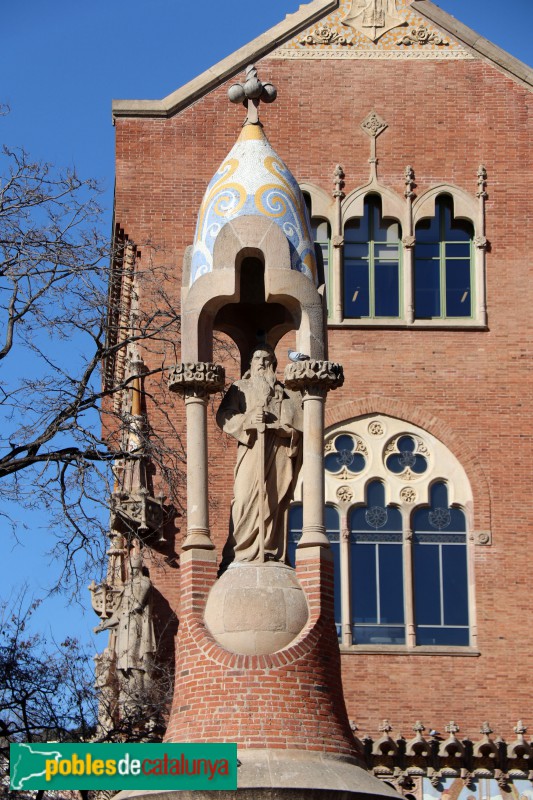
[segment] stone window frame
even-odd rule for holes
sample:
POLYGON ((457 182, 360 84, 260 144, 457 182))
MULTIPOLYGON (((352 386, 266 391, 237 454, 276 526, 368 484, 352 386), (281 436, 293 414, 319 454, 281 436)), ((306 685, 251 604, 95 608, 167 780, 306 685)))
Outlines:
MULTIPOLYGON (((457 458, 442 441, 417 425, 385 414, 373 413, 336 423, 327 429, 325 436, 325 455, 330 451, 327 445, 343 432, 356 437, 361 444, 360 451, 365 453, 366 465, 360 473, 352 476, 345 470, 336 475, 326 472, 325 485, 325 504, 338 510, 340 523, 341 651, 345 653, 370 653, 445 654, 471 656, 478 656, 474 572, 474 545, 483 543, 474 536, 473 493, 465 469, 457 458), (430 488, 439 481, 447 485, 449 506, 458 508, 465 514, 467 531, 466 542, 470 645, 417 645, 414 611, 413 539, 412 518, 415 511, 430 502, 430 488), (349 513, 354 507, 365 505, 367 485, 376 480, 381 481, 385 488, 385 505, 398 508, 402 514, 403 532, 402 554, 403 558, 405 644, 353 644, 352 637, 349 513), (385 454, 387 446, 405 435, 413 437, 421 444, 421 452, 427 453, 428 469, 421 475, 396 475, 387 468, 385 454)), ((295 490, 294 503, 301 503, 304 497, 301 476, 295 490)))
POLYGON ((453 184, 442 182, 434 185, 416 197, 406 190, 404 197, 375 180, 355 189, 342 198, 333 198, 321 188, 310 182, 302 182, 299 187, 310 197, 311 219, 327 221, 331 231, 331 239, 328 276, 326 274, 328 314, 328 328, 355 328, 368 327, 424 329, 487 329, 486 277, 485 192, 481 191, 474 195, 453 184), (417 221, 436 215, 435 203, 438 195, 450 195, 453 201, 454 217, 467 220, 474 227, 472 292, 473 296, 472 315, 467 318, 450 318, 416 319, 414 304, 414 267, 415 232, 417 221), (364 216, 364 199, 371 194, 378 195, 381 199, 383 217, 398 220, 402 232, 400 290, 400 318, 345 318, 343 307, 343 263, 344 227, 351 218, 364 216))

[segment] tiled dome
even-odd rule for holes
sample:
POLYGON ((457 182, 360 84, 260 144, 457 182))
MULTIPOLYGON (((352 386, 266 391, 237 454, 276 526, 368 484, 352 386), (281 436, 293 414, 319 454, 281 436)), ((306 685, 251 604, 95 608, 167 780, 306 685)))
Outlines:
POLYGON ((238 140, 212 179, 206 191, 199 213, 194 243, 191 268, 191 285, 201 276, 212 271, 214 242, 224 225, 240 216, 249 215, 266 217, 278 225, 289 241, 292 255, 292 268, 304 274, 316 283, 317 273, 314 249, 307 212, 302 193, 293 175, 271 146, 260 124, 248 124, 244 126, 238 140))

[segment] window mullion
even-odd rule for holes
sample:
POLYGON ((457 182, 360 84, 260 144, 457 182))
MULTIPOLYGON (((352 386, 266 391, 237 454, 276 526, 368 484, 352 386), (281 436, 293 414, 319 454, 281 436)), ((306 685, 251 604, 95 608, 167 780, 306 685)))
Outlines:
POLYGON ((376 607, 377 625, 381 624, 381 604, 380 581, 380 574, 379 576, 380 568, 379 561, 380 553, 379 544, 375 542, 375 559, 376 581, 376 607))
POLYGON ((442 544, 438 544, 439 562, 439 582, 440 604, 440 625, 444 627, 444 584, 443 565, 443 561, 442 544))
POLYGON ((374 248, 375 244, 373 238, 368 243, 369 249, 368 267, 369 273, 369 318, 375 318, 375 276, 374 272, 375 268, 375 259, 374 248))

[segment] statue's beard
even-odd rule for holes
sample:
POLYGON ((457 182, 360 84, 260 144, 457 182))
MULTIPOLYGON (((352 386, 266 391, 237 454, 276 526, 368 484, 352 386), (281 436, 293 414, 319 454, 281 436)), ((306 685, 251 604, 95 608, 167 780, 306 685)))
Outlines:
POLYGON ((261 371, 251 376, 251 379, 255 390, 259 396, 264 396, 266 398, 271 397, 274 393, 274 388, 276 379, 274 370, 270 367, 268 367, 263 371, 261 371))

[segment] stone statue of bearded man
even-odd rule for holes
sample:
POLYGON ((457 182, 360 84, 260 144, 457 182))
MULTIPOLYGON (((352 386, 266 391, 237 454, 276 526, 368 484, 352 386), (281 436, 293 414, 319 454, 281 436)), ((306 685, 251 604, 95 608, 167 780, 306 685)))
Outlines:
POLYGON ((259 344, 252 352, 249 369, 240 380, 234 383, 223 398, 216 417, 219 427, 238 441, 238 450, 231 510, 230 533, 223 554, 222 569, 233 561, 251 562, 263 559, 286 562, 286 518, 301 464, 303 417, 301 393, 287 390, 275 377, 277 362, 274 351, 269 345, 259 344))

